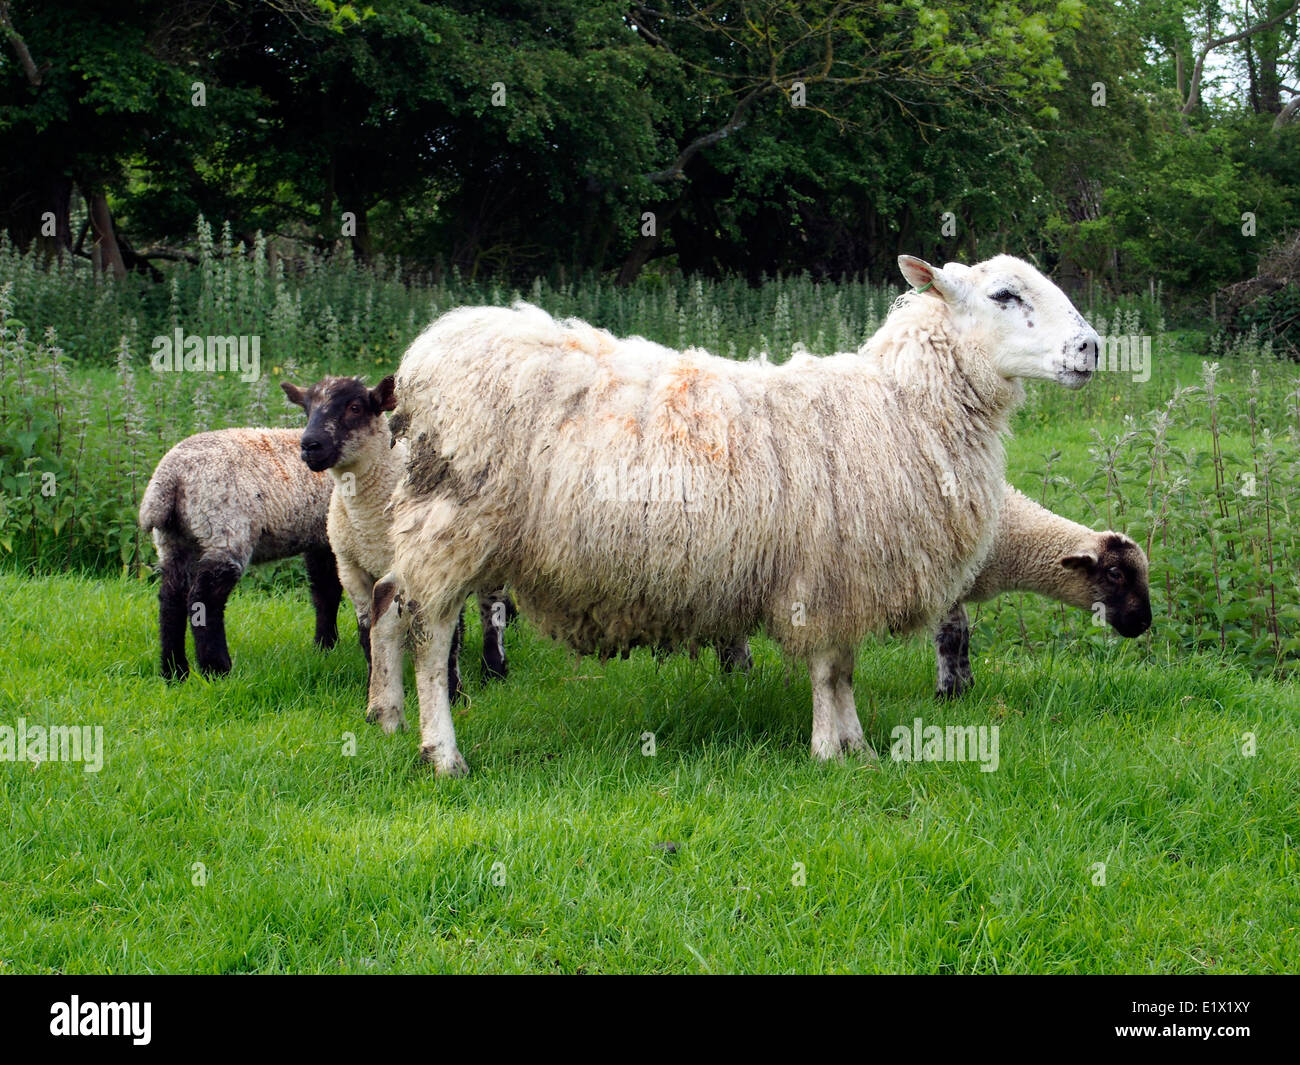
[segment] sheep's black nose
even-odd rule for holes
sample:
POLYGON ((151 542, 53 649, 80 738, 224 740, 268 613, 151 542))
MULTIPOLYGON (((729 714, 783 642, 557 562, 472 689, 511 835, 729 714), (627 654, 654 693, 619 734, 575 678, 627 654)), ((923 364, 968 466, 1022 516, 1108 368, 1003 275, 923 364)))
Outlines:
POLYGON ((315 438, 310 438, 304 436, 301 441, 301 449, 304 455, 315 453, 321 449, 323 445, 321 441, 315 438))
POLYGON ((1089 336, 1078 343, 1077 350, 1079 361, 1080 369, 1093 370, 1097 369, 1099 351, 1097 337, 1089 336))

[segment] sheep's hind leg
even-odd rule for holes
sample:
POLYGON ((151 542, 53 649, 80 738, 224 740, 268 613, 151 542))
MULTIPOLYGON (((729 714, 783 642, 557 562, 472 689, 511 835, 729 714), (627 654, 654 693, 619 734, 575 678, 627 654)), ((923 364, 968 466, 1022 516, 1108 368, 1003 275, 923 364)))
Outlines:
POLYGON ((504 632, 514 613, 513 605, 506 591, 502 588, 490 594, 479 592, 477 596, 483 635, 482 670, 485 679, 505 679, 509 673, 504 643, 504 632))
POLYGON ((812 689, 813 719, 811 754, 815 760, 824 762, 841 756, 841 742, 835 686, 837 675, 837 654, 833 652, 822 652, 810 657, 809 672, 812 689))
POLYGON ((374 585, 370 614, 369 645, 371 651, 367 714, 367 721, 379 724, 387 735, 405 727, 403 678, 402 671, 404 642, 410 623, 410 614, 400 599, 396 579, 387 575, 374 585))
POLYGON ((753 659, 748 640, 744 638, 738 638, 727 643, 716 647, 721 666, 724 672, 730 673, 734 671, 748 672, 753 667, 753 659))
POLYGON ((303 555, 308 577, 311 598, 316 616, 314 641, 317 647, 323 650, 331 649, 338 641, 337 614, 343 591, 339 578, 333 551, 326 547, 308 549, 303 555))
POLYGON ((876 752, 866 743, 860 719, 856 709, 853 685, 854 652, 850 649, 841 651, 836 660, 833 687, 841 750, 858 753, 869 759, 877 759, 876 752))
POLYGON ((956 698, 972 687, 973 679, 969 657, 969 647, 970 639, 968 618, 963 604, 959 603, 954 606, 937 631, 934 638, 937 674, 936 698, 956 698))
POLYGON ((225 610, 228 597, 244 571, 245 562, 223 552, 212 554, 205 553, 196 564, 189 596, 189 618, 195 641, 195 653, 199 670, 208 675, 221 675, 229 673, 232 665, 229 654, 224 619, 225 610))
POLYGON ((185 643, 187 615, 191 577, 192 552, 183 546, 169 545, 161 550, 161 577, 159 591, 159 620, 161 651, 161 674, 167 680, 184 680, 189 672, 185 643))
POLYGON ((454 606, 437 618, 424 617, 416 627, 415 659, 417 688, 420 707, 421 761, 433 764, 436 776, 464 776, 470 771, 457 747, 449 697, 448 661, 461 610, 454 606))

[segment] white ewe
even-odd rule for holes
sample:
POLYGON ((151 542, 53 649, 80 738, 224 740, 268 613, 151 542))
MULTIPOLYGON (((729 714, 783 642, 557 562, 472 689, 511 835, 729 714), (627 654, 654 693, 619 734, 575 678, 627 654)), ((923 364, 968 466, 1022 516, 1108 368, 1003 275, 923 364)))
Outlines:
POLYGON ((461 601, 471 588, 509 583, 534 626, 582 651, 608 654, 638 643, 680 645, 765 628, 790 655, 808 660, 813 690, 812 754, 819 760, 866 748, 851 688, 854 648, 868 632, 926 630, 970 586, 989 547, 1003 491, 1003 434, 1027 376, 1082 386, 1095 364, 1098 339, 1060 290, 1022 260, 1001 256, 972 268, 900 257, 902 273, 920 292, 901 297, 866 352, 777 367, 666 349, 639 339, 623 342, 580 321, 557 322, 536 307, 464 308, 442 316, 408 348, 398 374, 394 431, 411 442, 407 473, 392 497, 394 560, 384 611, 376 586, 376 628, 403 597, 417 619, 416 664, 423 758, 440 774, 464 774, 447 698, 447 657, 461 601))

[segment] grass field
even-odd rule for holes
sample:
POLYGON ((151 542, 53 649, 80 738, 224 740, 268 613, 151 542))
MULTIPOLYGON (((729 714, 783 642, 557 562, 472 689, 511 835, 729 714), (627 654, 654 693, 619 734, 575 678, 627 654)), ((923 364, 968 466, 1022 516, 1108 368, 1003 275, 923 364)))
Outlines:
MULTIPOLYGON (((1154 627, 1126 642, 1077 611, 1030 596, 1008 595, 974 613, 975 692, 955 704, 933 701, 933 651, 925 641, 868 641, 855 673, 858 708, 881 763, 811 764, 809 680, 760 638, 752 674, 723 676, 713 655, 580 662, 517 622, 508 635, 512 677, 489 687, 477 682, 475 621, 466 648, 470 700, 455 722, 471 777, 437 782, 418 761, 415 733, 388 738, 364 723, 365 670, 346 603, 337 648, 317 653, 300 562, 276 564, 244 579, 229 605, 233 675, 168 687, 158 678, 155 588, 133 518, 151 464, 180 435, 221 425, 297 421, 274 389, 279 378, 386 369, 434 300, 509 299, 509 292, 423 291, 325 266, 295 290, 233 257, 206 264, 160 293, 86 288, 0 253, 0 369, 22 385, 0 397, 0 750, 6 727, 66 725, 102 727, 103 769, 67 762, 0 761, 0 813, 11 843, 0 850, 0 972, 530 971, 535 972, 1273 972, 1300 966, 1300 514, 1300 370, 1251 345, 1211 343, 1204 332, 1166 333, 1149 306, 1111 309, 1110 333, 1157 333, 1151 380, 1104 372, 1079 394, 1033 384, 1009 446, 1008 479, 1059 512, 1096 527, 1124 528, 1151 552, 1154 627), (262 380, 149 374, 147 336, 181 321, 194 334, 266 330, 262 380), (892 728, 925 725, 998 726, 999 764, 890 761, 892 728), (70 347, 36 343, 51 324, 70 347), (136 339, 109 351, 117 325, 136 339)), ((706 343, 731 354, 803 343, 816 353, 855 343, 887 309, 890 291, 793 279, 752 290, 741 285, 533 290, 546 306, 669 343, 706 343)))
POLYGON ((512 678, 490 688, 476 684, 456 726, 473 775, 439 783, 417 761, 414 733, 387 738, 361 720, 365 666, 349 638, 325 655, 311 648, 306 595, 235 594, 232 677, 169 689, 156 677, 152 590, 140 581, 2 577, 0 595, 10 607, 0 635, 0 719, 103 725, 106 760, 99 774, 75 764, 7 765, 0 777, 0 808, 12 842, 0 852, 0 969, 11 972, 657 971, 1198 972, 1294 970, 1299 960, 1300 694, 1205 654, 1153 659, 1136 642, 1083 644, 1042 655, 980 647, 976 693, 954 706, 933 703, 930 652, 921 642, 869 644, 856 674, 860 711, 878 749, 897 723, 991 723, 1000 726, 1000 768, 985 774, 973 763, 812 764, 807 756, 809 690, 805 674, 787 675, 772 646, 761 642, 751 676, 721 676, 711 655, 582 665, 521 629, 511 631, 512 678), (1258 737, 1255 757, 1242 756, 1243 734, 1258 737), (656 755, 643 755, 643 733, 655 733, 656 755))

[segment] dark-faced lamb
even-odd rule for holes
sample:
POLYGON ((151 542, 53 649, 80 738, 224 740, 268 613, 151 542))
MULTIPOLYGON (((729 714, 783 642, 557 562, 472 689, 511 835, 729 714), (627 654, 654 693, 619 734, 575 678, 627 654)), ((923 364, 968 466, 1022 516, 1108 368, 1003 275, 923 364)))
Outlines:
POLYGON ((988 556, 972 587, 942 622, 934 637, 937 666, 937 696, 955 698, 967 690, 973 681, 969 658, 969 625, 964 603, 986 601, 1009 591, 1031 591, 1089 611, 1124 637, 1137 637, 1148 630, 1152 621, 1146 553, 1129 536, 1113 531, 1095 531, 1052 512, 1008 485, 1005 491, 997 532, 988 556))
MULTIPOLYGON (((370 684, 387 696, 370 704, 367 717, 391 732, 403 723, 402 664, 403 641, 400 636, 383 642, 371 638, 373 584, 391 567, 392 557, 387 509, 394 488, 405 467, 407 444, 392 440, 386 414, 394 405, 392 375, 370 389, 360 378, 327 376, 307 389, 282 382, 286 397, 305 411, 309 420, 301 438, 301 462, 317 474, 325 470, 335 486, 328 510, 327 533, 337 562, 339 578, 353 603, 360 642, 370 669, 370 684)), ((504 678, 508 672, 503 633, 514 609, 504 592, 478 595, 483 631, 483 673, 486 678, 504 678)), ((463 610, 456 625, 447 662, 449 695, 453 701, 462 695, 459 657, 463 626, 463 610)))
POLYGON ((411 442, 407 468, 392 500, 393 569, 375 589, 376 629, 403 604, 412 611, 423 757, 440 775, 465 773, 448 703, 447 660, 462 600, 474 587, 509 585, 530 623, 582 652, 609 654, 628 646, 720 641, 763 627, 791 657, 808 661, 813 689, 812 755, 824 760, 852 750, 870 754, 855 708, 852 675, 855 648, 867 633, 928 631, 972 583, 993 539, 1003 492, 1003 435, 1028 377, 1080 387, 1095 367, 1098 339, 1064 294, 1030 265, 1005 255, 973 267, 931 265, 904 255, 899 268, 918 291, 901 297, 861 358, 854 354, 777 367, 667 349, 640 339, 624 341, 580 321, 559 322, 530 305, 462 308, 440 317, 407 350, 398 373, 394 432, 411 442))
POLYGON ((197 665, 206 675, 226 674, 231 668, 224 618, 228 596, 249 565, 300 555, 305 560, 316 618, 315 643, 322 648, 332 647, 337 639, 337 610, 342 592, 326 533, 326 517, 332 482, 322 474, 310 472, 298 459, 301 432, 289 429, 237 428, 196 434, 177 443, 160 461, 146 487, 139 514, 141 529, 152 536, 160 561, 159 617, 162 676, 181 680, 190 672, 184 643, 187 620, 193 632, 197 665))
MULTIPOLYGON (((934 636, 937 665, 937 695, 944 698, 962 695, 973 684, 969 658, 969 626, 964 603, 988 601, 1008 591, 1029 591, 1088 610, 1126 637, 1136 637, 1147 631, 1151 623, 1147 557, 1141 547, 1125 534, 1111 531, 1098 532, 1053 513, 1006 484, 996 535, 986 560, 971 589, 943 620, 934 636)), ((736 639, 716 648, 722 668, 727 671, 749 669, 753 660, 747 639, 736 639)))

